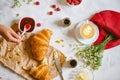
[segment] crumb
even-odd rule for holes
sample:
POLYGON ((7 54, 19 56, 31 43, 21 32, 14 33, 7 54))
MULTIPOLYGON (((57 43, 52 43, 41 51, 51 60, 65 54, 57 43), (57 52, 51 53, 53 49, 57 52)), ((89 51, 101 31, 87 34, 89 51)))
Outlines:
POLYGON ((30 67, 26 66, 23 66, 22 69, 25 70, 30 70, 30 67))
POLYGON ((17 13, 16 16, 17 17, 21 14, 17 13))
POLYGON ((61 46, 64 48, 64 45, 61 46))
POLYGON ((60 40, 57 40, 54 42, 59 43, 60 43, 60 40))
POLYGON ((64 42, 64 40, 62 39, 59 41, 64 42))
POLYGON ((58 40, 54 41, 57 43, 65 42, 64 41, 63 39, 62 39, 58 40))
POLYGON ((10 53, 11 49, 10 48, 7 49, 10 53))

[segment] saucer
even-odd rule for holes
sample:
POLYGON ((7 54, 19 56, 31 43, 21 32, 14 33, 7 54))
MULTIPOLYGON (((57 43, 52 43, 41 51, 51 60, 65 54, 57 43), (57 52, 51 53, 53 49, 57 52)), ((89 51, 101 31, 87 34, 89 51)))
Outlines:
POLYGON ((91 44, 96 41, 99 35, 99 30, 97 26, 92 22, 88 20, 83 21, 79 22, 77 26, 75 28, 75 32, 74 30, 76 38, 79 42, 80 42, 84 44, 91 44), (79 32, 80 28, 85 24, 89 24, 92 25, 95 31, 94 36, 90 38, 86 39, 86 38, 81 37, 79 32))

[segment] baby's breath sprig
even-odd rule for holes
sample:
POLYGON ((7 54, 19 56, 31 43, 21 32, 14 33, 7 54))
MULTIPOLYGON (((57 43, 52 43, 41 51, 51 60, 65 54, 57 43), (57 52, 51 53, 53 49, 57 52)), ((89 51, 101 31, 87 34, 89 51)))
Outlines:
MULTIPOLYGON (((13 4, 12 8, 14 8, 22 6, 22 5, 19 0, 14 0, 14 4, 13 4)), ((32 1, 33 0, 21 0, 27 4, 30 4, 32 1)))
POLYGON ((107 35, 106 39, 101 43, 97 45, 93 46, 95 45, 92 45, 89 47, 82 50, 80 49, 76 49, 78 50, 76 56, 81 59, 85 62, 86 66, 90 66, 91 69, 96 70, 101 66, 102 59, 103 55, 104 48, 108 41, 110 41, 112 39, 112 35, 107 35))
POLYGON ((12 8, 20 7, 21 6, 21 2, 20 4, 19 0, 14 0, 14 6, 13 4, 12 8))

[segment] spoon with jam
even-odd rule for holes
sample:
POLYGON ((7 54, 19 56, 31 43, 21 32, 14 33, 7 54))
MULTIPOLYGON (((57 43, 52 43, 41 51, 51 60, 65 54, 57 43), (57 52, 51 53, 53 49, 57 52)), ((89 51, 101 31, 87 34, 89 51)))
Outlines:
POLYGON ((33 31, 35 26, 35 22, 33 18, 27 17, 25 17, 21 19, 19 24, 19 28, 22 32, 22 33, 19 38, 23 38, 21 37, 27 32, 32 32, 33 31))
POLYGON ((22 33, 19 37, 19 38, 23 38, 22 37, 26 32, 30 30, 31 26, 30 24, 26 24, 24 27, 24 29, 22 33))

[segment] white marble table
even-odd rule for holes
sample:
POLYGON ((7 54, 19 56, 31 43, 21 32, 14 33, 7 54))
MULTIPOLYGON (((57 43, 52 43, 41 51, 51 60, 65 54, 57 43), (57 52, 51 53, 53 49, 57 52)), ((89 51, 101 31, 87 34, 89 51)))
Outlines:
MULTIPOLYGON (((38 6, 31 4, 28 5, 28 4, 23 3, 21 7, 17 8, 11 8, 13 2, 12 1, 14 0, 0 0, 0 23, 5 25, 10 26, 14 20, 18 20, 22 17, 28 16, 34 18, 36 23, 39 22, 41 23, 41 27, 35 27, 37 28, 33 31, 36 32, 44 28, 48 28, 52 30, 53 30, 54 33, 52 37, 51 42, 50 44, 63 52, 68 58, 73 56, 75 54, 71 46, 70 45, 77 43, 73 35, 73 31, 72 30, 78 22, 83 20, 86 19, 87 19, 97 12, 108 9, 118 11, 120 12, 120 0, 83 0, 81 4, 80 5, 75 7, 66 5, 63 0, 39 0, 41 4, 38 6), (71 19, 72 23, 70 27, 65 27, 59 26, 58 22, 64 18, 66 17, 68 17, 71 19), (62 11, 58 12, 54 11, 55 10, 50 7, 52 4, 55 4, 62 9, 60 10, 62 11), (63 43, 57 44, 56 45, 55 40, 60 40, 58 39, 63 39, 64 41, 63 43), (51 15, 51 16, 46 13, 53 10, 53 15, 51 15), (18 14, 19 12, 20 16, 16 17, 17 12, 18 14), (64 45, 64 47, 61 46, 64 45)), ((99 70, 94 72, 94 75, 95 79, 93 80, 120 80, 120 75, 119 77, 120 71, 120 46, 118 46, 111 49, 104 51, 103 63, 99 70)), ((0 77, 2 77, 2 80, 25 80, 11 71, 7 69, 0 64, 0 77)), ((63 75, 65 79, 65 80, 69 80, 70 74, 73 69, 69 68, 63 68, 63 75)), ((57 78, 53 80, 60 80, 58 76, 57 78)), ((37 0, 33 0, 33 2, 35 1, 37 0)), ((19 0, 21 1, 23 0, 19 0)))

